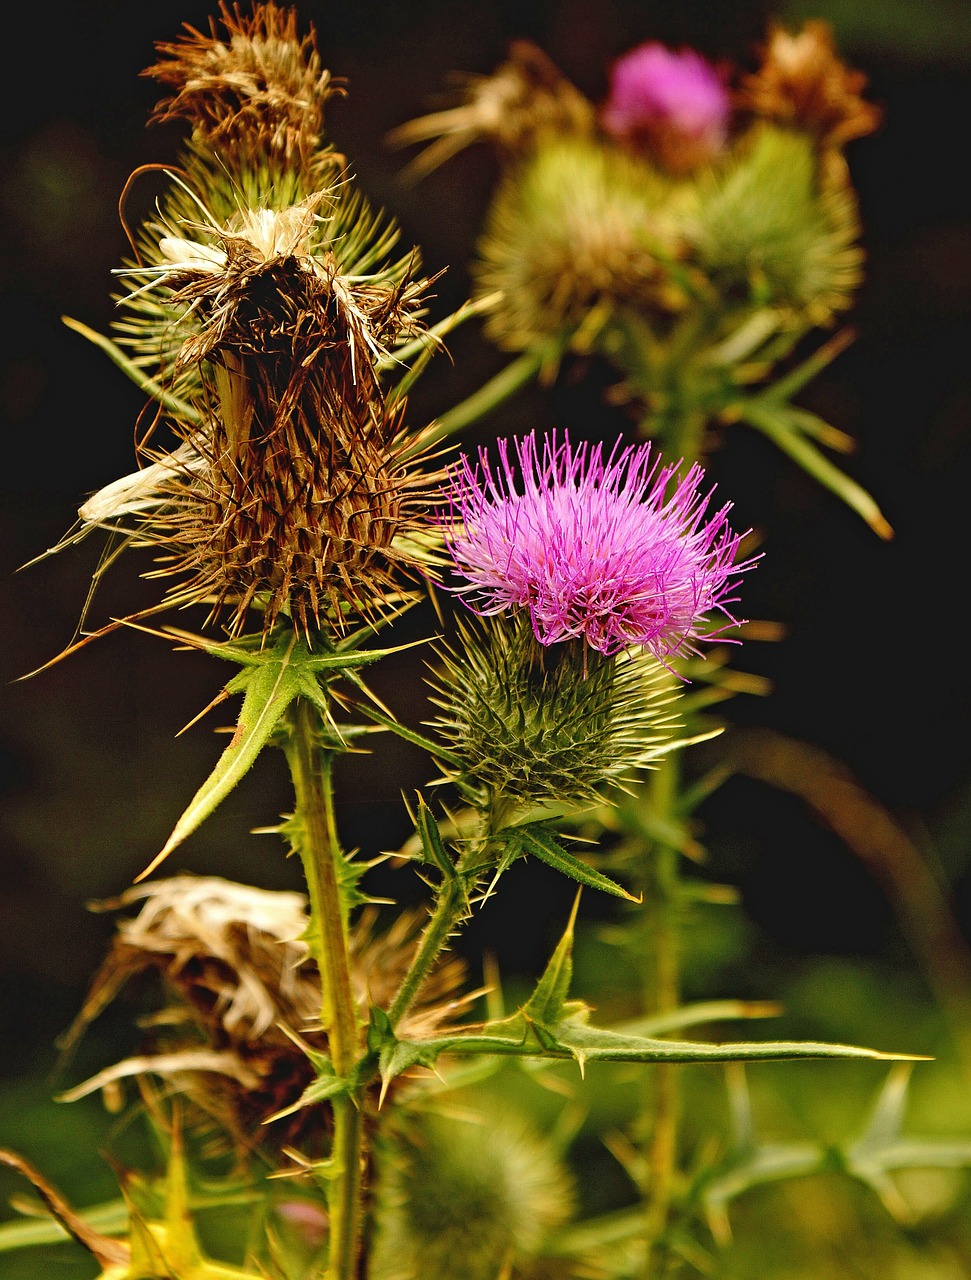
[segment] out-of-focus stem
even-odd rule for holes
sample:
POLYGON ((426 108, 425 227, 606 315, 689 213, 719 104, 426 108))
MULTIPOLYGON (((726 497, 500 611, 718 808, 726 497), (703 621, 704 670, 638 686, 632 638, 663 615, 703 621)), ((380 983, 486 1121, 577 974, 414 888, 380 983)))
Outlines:
MULTIPOLYGON (((322 982, 322 1022, 328 1038, 328 1049, 336 1076, 349 1076, 361 1052, 360 1031, 352 987, 346 910, 341 898, 338 870, 341 855, 334 816, 332 781, 333 753, 319 747, 319 714, 309 702, 299 699, 291 716, 292 730, 288 752, 296 799, 296 817, 300 832, 297 842, 308 886, 311 912, 311 929, 322 982)), ((364 1134, 359 1100, 347 1094, 333 1098, 334 1132, 331 1164, 326 1182, 330 1226, 327 1280, 355 1280, 361 1228, 364 1166, 364 1134)))
MULTIPOLYGON (((645 969, 644 1011, 654 1014, 671 1012, 680 1004, 679 892, 679 852, 673 845, 655 840, 648 854, 644 888, 649 911, 653 952, 645 969)), ((646 1216, 645 1277, 655 1277, 663 1255, 660 1242, 665 1234, 676 1172, 679 1111, 678 1068, 673 1064, 660 1064, 655 1068, 653 1092, 653 1125, 645 1157, 644 1195, 646 1216)), ((676 823, 676 799, 681 779, 678 755, 668 755, 659 763, 643 798, 659 826, 676 823)))

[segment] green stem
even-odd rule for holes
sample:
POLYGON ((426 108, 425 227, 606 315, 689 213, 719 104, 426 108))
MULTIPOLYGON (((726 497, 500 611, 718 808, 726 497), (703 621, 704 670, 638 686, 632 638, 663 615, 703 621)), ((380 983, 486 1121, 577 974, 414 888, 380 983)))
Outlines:
POLYGON ((493 797, 483 817, 483 830, 480 839, 471 842, 457 861, 453 874, 440 885, 435 906, 422 934, 415 956, 388 1010, 388 1017, 394 1029, 407 1012, 452 933, 468 912, 470 883, 488 864, 489 849, 495 834, 504 824, 508 811, 501 801, 493 797))
MULTIPOLYGON (((297 842, 309 890, 313 944, 321 975, 322 993, 321 1018, 335 1075, 349 1077, 361 1054, 360 1030, 352 985, 346 908, 341 895, 339 869, 342 854, 336 833, 332 781, 333 752, 321 748, 319 737, 320 721, 317 709, 300 698, 291 713, 292 734, 287 752, 293 779, 299 835, 297 842)), ((361 1108, 357 1096, 343 1095, 333 1099, 334 1131, 331 1164, 326 1181, 330 1227, 329 1259, 326 1280, 355 1280, 361 1230, 365 1149, 361 1108)))

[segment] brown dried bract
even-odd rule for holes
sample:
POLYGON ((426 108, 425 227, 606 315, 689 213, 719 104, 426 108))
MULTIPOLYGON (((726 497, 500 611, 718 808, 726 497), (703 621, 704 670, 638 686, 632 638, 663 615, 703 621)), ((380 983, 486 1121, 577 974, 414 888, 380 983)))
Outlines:
POLYGON ((765 118, 807 129, 816 135, 823 150, 839 149, 852 139, 874 132, 881 119, 880 108, 861 97, 868 80, 865 73, 847 67, 837 55, 831 29, 826 22, 815 20, 806 23, 801 31, 794 34, 778 26, 771 27, 768 41, 762 50, 763 62, 758 71, 743 80, 737 98, 738 106, 765 118))
POLYGON ((160 244, 169 264, 147 270, 193 318, 194 328, 177 354, 176 365, 198 364, 206 408, 206 424, 183 430, 184 465, 162 472, 155 492, 159 502, 142 518, 137 540, 164 550, 159 574, 183 579, 168 593, 171 604, 209 603, 213 619, 230 610, 229 631, 238 635, 253 604, 262 608, 265 634, 283 613, 305 634, 328 623, 340 626, 347 606, 364 615, 379 613, 385 597, 398 591, 400 571, 416 567, 401 547, 434 502, 437 477, 421 472, 414 459, 418 440, 404 438, 402 400, 390 407, 379 384, 377 366, 390 344, 421 332, 419 312, 427 281, 413 276, 361 279, 343 275, 331 251, 311 252, 320 195, 282 212, 258 211, 241 214, 236 227, 206 230, 216 244, 168 237, 160 244))

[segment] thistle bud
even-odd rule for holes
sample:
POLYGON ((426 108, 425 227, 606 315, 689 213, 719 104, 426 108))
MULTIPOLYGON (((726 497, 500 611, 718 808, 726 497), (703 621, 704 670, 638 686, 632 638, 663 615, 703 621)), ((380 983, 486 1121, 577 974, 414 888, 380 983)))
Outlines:
POLYGON ((524 804, 585 802, 599 797, 604 787, 657 760, 671 744, 678 724, 672 705, 678 694, 676 677, 646 654, 606 656, 577 639, 547 647, 540 644, 527 623, 490 619, 480 628, 461 627, 456 647, 441 652, 442 666, 435 680, 436 728, 461 765, 451 776, 468 800, 481 807, 492 797, 524 804))
POLYGON ((550 140, 504 177, 490 209, 474 269, 478 295, 502 295, 488 316, 487 333, 503 347, 518 350, 577 331, 588 343, 619 308, 628 307, 667 318, 684 304, 683 296, 663 264, 682 257, 684 243, 678 218, 670 213, 670 182, 658 171, 617 148, 605 146, 593 139, 550 140))
POLYGON ((645 43, 620 58, 612 67, 609 96, 601 112, 601 123, 609 135, 649 155, 672 174, 686 175, 715 158, 725 147, 730 111, 730 98, 722 77, 712 65, 692 50, 675 52, 656 42, 645 43))
POLYGON ((484 1103, 481 1113, 462 1120, 421 1114, 410 1117, 383 1141, 379 1157, 377 1236, 369 1270, 374 1280, 490 1280, 502 1274, 523 1274, 551 1233, 569 1218, 574 1203, 571 1182, 553 1147, 518 1118, 484 1103))
POLYGON ((703 191, 691 234, 699 263, 723 298, 746 298, 757 306, 772 305, 812 325, 824 325, 851 305, 862 278, 863 254, 858 244, 860 225, 856 197, 850 185, 826 182, 814 140, 804 133, 759 122, 736 146, 731 160, 703 191))

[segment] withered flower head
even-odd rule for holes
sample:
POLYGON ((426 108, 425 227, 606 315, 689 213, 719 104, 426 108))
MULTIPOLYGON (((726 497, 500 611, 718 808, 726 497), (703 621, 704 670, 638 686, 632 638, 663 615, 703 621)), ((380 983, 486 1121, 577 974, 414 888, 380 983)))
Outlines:
POLYGON ((847 67, 837 55, 831 30, 826 22, 814 20, 806 23, 800 32, 793 34, 776 25, 770 29, 769 39, 763 49, 763 62, 758 71, 743 80, 738 97, 739 106, 771 120, 805 129, 815 135, 824 150, 840 148, 854 138, 870 134, 878 126, 881 116, 879 108, 861 97, 868 78, 863 72, 847 67))
MULTIPOLYGON (((132 979, 155 972, 160 979, 166 1004, 148 1020, 146 1051, 106 1069, 64 1096, 70 1100, 130 1077, 155 1076, 190 1101, 198 1118, 213 1117, 241 1146, 265 1139, 288 1142, 299 1133, 318 1131, 325 1122, 319 1108, 303 1109, 261 1130, 268 1118, 296 1103, 314 1076, 313 1066, 297 1042, 326 1051, 327 1039, 320 1026, 321 992, 319 973, 304 939, 308 923, 306 898, 300 893, 262 890, 217 878, 183 875, 134 887, 106 906, 112 909, 138 905, 136 915, 120 920, 112 947, 67 1038, 70 1045, 132 979)), ((387 933, 378 934, 373 911, 362 914, 351 935, 352 983, 364 1018, 370 1004, 388 1005, 415 950, 420 919, 412 912, 398 917, 387 933)), ((469 1000, 460 993, 466 975, 461 961, 451 958, 434 969, 402 1025, 405 1036, 429 1036, 461 1013, 469 1000)))
POLYGON ((524 39, 511 44, 508 59, 489 75, 464 76, 462 100, 457 106, 410 121, 391 132, 392 144, 404 146, 429 141, 430 145, 411 162, 412 173, 425 174, 479 139, 493 142, 503 153, 514 155, 529 151, 541 137, 584 136, 591 134, 596 119, 592 105, 566 78, 539 48, 524 39))
POLYGON ((372 614, 400 587, 398 570, 416 567, 409 536, 420 527, 432 483, 414 464, 415 437, 406 442, 401 427, 403 402, 390 406, 379 384, 377 367, 391 345, 421 331, 420 312, 426 282, 407 270, 362 276, 344 271, 321 228, 337 193, 322 191, 288 208, 241 210, 222 226, 198 203, 204 220, 166 228, 153 264, 125 271, 129 281, 145 280, 134 292, 161 298, 185 334, 174 358, 175 375, 190 365, 198 368, 201 423, 175 427, 182 440, 177 454, 145 456, 155 469, 154 502, 137 513, 137 539, 164 551, 159 573, 181 579, 168 593, 172 604, 207 602, 214 618, 228 611, 230 632, 241 632, 251 605, 262 609, 264 633, 284 614, 301 630, 341 625, 345 608, 372 614))
POLYGON ((282 9, 271 3, 254 5, 252 16, 243 17, 238 4, 231 7, 223 0, 219 8, 224 35, 221 39, 216 20, 212 18, 208 35, 186 24, 185 33, 178 41, 156 45, 161 60, 142 73, 173 89, 173 93, 159 102, 152 117, 157 120, 185 118, 192 122, 196 136, 225 149, 276 151, 284 158, 307 155, 321 144, 323 102, 335 91, 329 72, 322 68, 313 33, 299 37, 295 11, 282 9))

